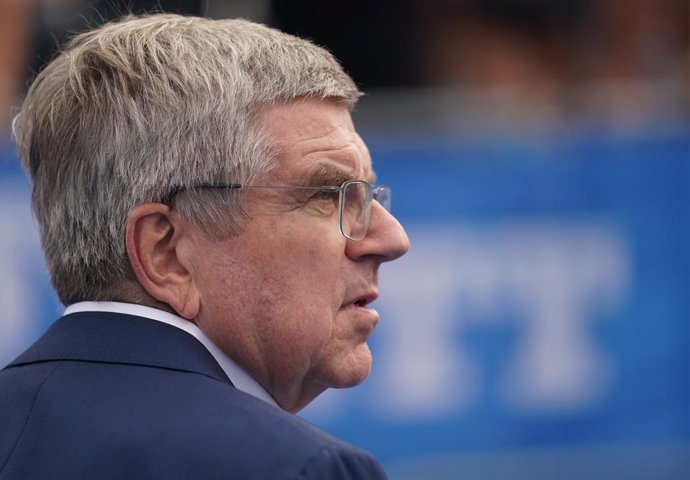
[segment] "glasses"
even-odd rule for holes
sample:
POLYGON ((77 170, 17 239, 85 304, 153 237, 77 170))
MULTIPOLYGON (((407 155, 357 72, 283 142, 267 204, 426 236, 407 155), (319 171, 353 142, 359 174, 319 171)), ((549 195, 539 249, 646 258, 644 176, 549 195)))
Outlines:
POLYGON ((202 184, 191 187, 174 187, 164 199, 163 203, 170 205, 177 194, 185 190, 212 189, 226 190, 247 188, 308 190, 333 195, 338 194, 339 229, 343 236, 354 241, 362 240, 368 232, 371 216, 371 203, 374 199, 390 212, 391 204, 391 189, 386 185, 373 186, 363 180, 352 180, 344 182, 341 186, 302 186, 280 185, 271 186, 267 185, 246 185, 231 183, 214 183, 202 184))

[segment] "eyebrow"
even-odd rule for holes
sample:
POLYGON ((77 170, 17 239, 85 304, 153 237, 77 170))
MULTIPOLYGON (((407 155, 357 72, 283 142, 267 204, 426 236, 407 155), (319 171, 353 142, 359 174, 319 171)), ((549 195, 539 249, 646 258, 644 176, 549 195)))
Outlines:
POLYGON ((356 177, 350 172, 344 169, 331 164, 323 163, 306 178, 305 186, 339 186, 347 181, 354 180, 365 180, 372 184, 376 181, 376 175, 372 173, 371 177, 366 179, 361 179, 356 177))

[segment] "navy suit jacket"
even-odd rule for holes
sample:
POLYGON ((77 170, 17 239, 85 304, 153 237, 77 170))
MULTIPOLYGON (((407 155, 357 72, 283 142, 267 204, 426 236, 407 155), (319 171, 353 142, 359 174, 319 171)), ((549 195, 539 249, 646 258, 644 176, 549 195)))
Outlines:
POLYGON ((370 454, 330 436, 298 418, 236 389, 212 356, 194 337, 170 325, 134 316, 110 313, 75 313, 61 318, 26 352, 0 372, 0 480, 33 479, 368 479, 386 478, 381 467, 370 454))

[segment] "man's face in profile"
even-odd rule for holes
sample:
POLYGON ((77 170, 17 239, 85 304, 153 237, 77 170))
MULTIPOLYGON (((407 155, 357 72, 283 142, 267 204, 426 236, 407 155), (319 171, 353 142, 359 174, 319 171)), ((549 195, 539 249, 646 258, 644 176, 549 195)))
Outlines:
MULTIPOLYGON (((241 234, 221 242, 212 241, 199 232, 191 251, 194 281, 202 302, 196 323, 222 349, 243 367, 269 391, 283 408, 294 411, 300 409, 326 388, 355 386, 367 377, 372 361, 367 341, 379 321, 379 314, 368 305, 378 296, 378 267, 383 262, 397 259, 409 249, 408 240, 400 224, 376 201, 372 202, 371 221, 367 235, 360 241, 347 240, 340 232, 338 222, 338 196, 312 190, 251 188, 246 191, 251 219, 241 234)), ((374 184, 375 177, 367 148, 355 131, 347 107, 331 100, 302 99, 289 103, 272 106, 264 112, 261 123, 278 148, 277 166, 259 183, 266 185, 339 186, 347 180, 364 180, 374 184)))

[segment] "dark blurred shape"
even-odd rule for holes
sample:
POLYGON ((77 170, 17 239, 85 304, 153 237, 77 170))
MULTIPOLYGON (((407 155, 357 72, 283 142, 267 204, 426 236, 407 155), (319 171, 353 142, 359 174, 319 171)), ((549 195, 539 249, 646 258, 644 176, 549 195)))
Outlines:
POLYGON ((391 86, 404 86, 417 85, 424 82, 424 75, 419 66, 419 59, 423 54, 422 3, 411 0, 397 0, 365 1, 347 0, 326 2, 317 0, 273 0, 271 17, 269 22, 272 26, 292 34, 310 39, 316 43, 326 47, 335 55, 358 84, 364 88, 391 86))
POLYGON ((463 130, 478 123, 482 126, 533 124, 549 128, 599 121, 628 125, 662 121, 687 116, 690 111, 690 3, 686 0, 560 0, 436 0, 366 1, 271 0, 270 24, 280 29, 309 38, 331 50, 365 91, 380 87, 394 87, 365 99, 358 109, 358 120, 381 125, 404 123, 415 125, 459 124, 463 130))
POLYGON ((564 80, 569 74, 574 47, 579 41, 589 8, 589 2, 581 0, 567 0, 558 2, 536 1, 521 2, 505 0, 476 0, 459 2, 444 1, 431 3, 426 11, 428 53, 423 67, 427 72, 426 82, 433 84, 487 84, 519 82, 535 82, 539 84, 564 80))
POLYGON ((616 78, 647 77, 651 78, 673 74, 679 74, 690 59, 690 3, 686 0, 666 0, 662 1, 642 0, 627 0, 625 4, 612 0, 593 2, 594 33, 590 36, 590 43, 583 46, 591 51, 598 62, 594 65, 593 74, 616 78))

